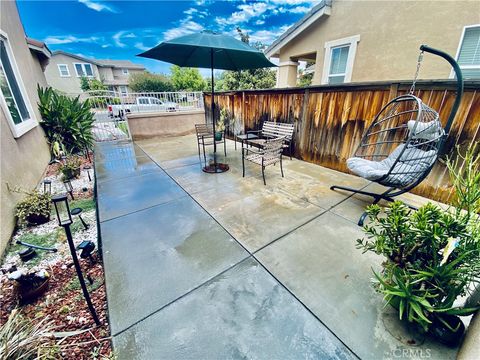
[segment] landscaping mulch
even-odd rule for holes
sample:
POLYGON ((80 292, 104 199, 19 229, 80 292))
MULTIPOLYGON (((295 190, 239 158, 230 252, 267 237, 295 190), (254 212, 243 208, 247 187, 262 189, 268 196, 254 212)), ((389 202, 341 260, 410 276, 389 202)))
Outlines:
POLYGON ((0 324, 4 324, 12 310, 18 306, 21 313, 33 321, 39 321, 47 317, 55 323, 55 333, 66 332, 72 332, 88 330, 80 334, 67 337, 62 340, 58 338, 52 341, 52 352, 54 358, 69 359, 76 359, 109 358, 111 354, 111 345, 109 334, 104 278, 102 264, 98 260, 92 265, 89 260, 80 259, 82 268, 92 301, 102 325, 97 327, 88 309, 81 290, 74 267, 72 262, 61 261, 54 265, 48 270, 50 277, 48 290, 36 300, 28 304, 21 304, 18 299, 13 281, 3 280, 0 284, 1 299, 0 304, 0 324))

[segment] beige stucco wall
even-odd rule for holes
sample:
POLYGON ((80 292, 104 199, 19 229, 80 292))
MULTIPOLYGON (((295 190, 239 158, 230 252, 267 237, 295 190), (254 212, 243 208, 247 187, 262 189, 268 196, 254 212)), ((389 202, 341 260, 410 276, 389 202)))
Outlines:
MULTIPOLYGON (((387 80, 403 80, 412 78, 415 72, 419 45, 424 44, 441 49, 455 57, 464 25, 480 24, 480 6, 478 1, 353 1, 333 0, 330 16, 323 17, 280 50, 280 62, 295 60, 305 54, 317 52, 317 57, 313 84, 317 85, 321 83, 325 53, 324 47, 326 42, 356 35, 360 37, 353 67, 352 82, 387 80)), ((450 68, 447 62, 426 54, 420 74, 421 79, 440 79, 449 78, 450 68)), ((279 87, 289 85, 280 82, 279 87)))
POLYGON ((162 113, 137 113, 127 114, 128 122, 131 134, 134 140, 138 140, 158 136, 177 136, 189 134, 195 132, 195 124, 204 123, 205 121, 205 114, 204 110, 199 110, 197 111, 162 113))
MULTIPOLYGON (((48 85, 67 94, 77 94, 82 92, 80 85, 80 77, 78 77, 75 70, 74 63, 87 63, 63 54, 54 54, 51 58, 48 66, 45 71, 45 75, 48 85), (70 75, 69 77, 61 77, 59 71, 58 64, 65 64, 68 66, 70 75)), ((97 67, 95 64, 91 64, 95 78, 99 79, 99 72, 97 67)))
MULTIPOLYGON (((7 187, 7 183, 14 186, 19 186, 27 191, 33 189, 41 179, 49 159, 49 150, 41 127, 37 126, 20 137, 15 139, 8 124, 6 115, 0 107, 0 159, 1 163, 0 172, 0 195, 1 199, 0 218, 0 256, 2 255, 13 231, 15 226, 14 215, 15 204, 21 199, 22 195, 10 192, 7 187)), ((15 1, 0 1, 1 20, 0 25, 1 30, 6 33, 17 65, 21 74, 24 85, 36 119, 41 119, 37 109, 37 100, 36 85, 46 86, 46 81, 38 59, 31 53, 26 44, 24 31, 19 18, 15 1)))
POLYGON ((109 81, 114 79, 114 75, 112 69, 113 68, 103 67, 98 69, 100 79, 109 81))

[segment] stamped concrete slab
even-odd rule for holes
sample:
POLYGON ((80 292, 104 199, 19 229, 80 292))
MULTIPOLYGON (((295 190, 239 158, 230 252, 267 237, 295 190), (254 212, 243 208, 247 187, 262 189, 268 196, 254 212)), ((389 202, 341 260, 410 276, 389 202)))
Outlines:
POLYGON ((169 176, 162 171, 155 172, 143 175, 114 180, 105 181, 98 184, 98 204, 100 221, 104 221, 124 215, 153 206, 167 202, 187 195, 169 176))
POLYGON ((430 355, 433 359, 453 359, 457 350, 447 348, 427 340, 422 344, 412 337, 390 309, 384 309, 381 295, 375 293, 371 285, 372 267, 378 270, 382 259, 374 255, 361 253, 355 246, 357 238, 363 237, 363 233, 359 227, 353 226, 350 221, 328 212, 299 229, 257 253, 257 258, 310 309, 353 351, 363 359, 373 359, 394 358, 405 349, 411 358, 430 355), (415 347, 410 343, 415 340, 415 347))
POLYGON ((104 181, 121 179, 127 177, 141 175, 161 170, 156 163, 146 156, 139 156, 133 157, 126 157, 128 158, 103 161, 95 161, 96 176, 96 180, 100 183, 104 181))
POLYGON ((114 349, 121 359, 286 359, 355 359, 351 352, 304 308, 253 259, 248 259, 191 293, 113 339, 114 349))
POLYGON ((183 198, 172 202, 102 223, 102 238, 108 299, 112 333, 115 334, 152 313, 233 265, 247 257, 248 253, 244 250, 209 216, 191 198, 183 198))

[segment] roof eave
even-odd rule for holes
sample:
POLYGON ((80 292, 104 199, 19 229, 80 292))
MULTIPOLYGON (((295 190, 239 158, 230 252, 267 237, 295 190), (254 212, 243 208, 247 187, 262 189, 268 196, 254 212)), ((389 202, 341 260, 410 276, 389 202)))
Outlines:
POLYGON ((265 55, 268 57, 279 57, 280 53, 280 49, 284 47, 288 43, 309 27, 318 20, 323 17, 329 16, 331 13, 331 1, 327 0, 319 4, 315 7, 307 14, 284 33, 265 50, 265 55))

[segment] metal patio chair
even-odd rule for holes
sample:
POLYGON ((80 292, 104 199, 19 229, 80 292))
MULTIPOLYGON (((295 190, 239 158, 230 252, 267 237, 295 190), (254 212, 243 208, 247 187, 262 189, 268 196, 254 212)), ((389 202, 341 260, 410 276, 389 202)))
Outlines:
POLYGON ((247 140, 248 144, 252 144, 262 146, 270 139, 281 137, 285 138, 283 148, 289 148, 289 156, 292 160, 292 142, 294 130, 294 124, 290 123, 283 123, 268 121, 264 121, 261 130, 253 130, 247 131, 247 135, 255 135, 259 137, 259 139, 247 140))
POLYGON ((265 174, 265 167, 271 165, 275 165, 278 161, 280 164, 280 168, 282 177, 284 177, 282 162, 282 153, 285 140, 283 136, 278 138, 272 139, 264 143, 263 147, 259 148, 254 148, 242 147, 242 159, 243 177, 245 177, 245 160, 246 160, 261 166, 262 170, 262 174, 264 185, 266 185, 265 174))
MULTIPOLYGON (((200 147, 201 146, 203 150, 203 156, 206 164, 206 157, 205 146, 213 146, 214 142, 213 127, 211 124, 195 124, 195 126, 197 141, 198 154, 201 158, 200 147)), ((226 149, 225 130, 222 131, 216 131, 222 133, 222 140, 218 140, 214 141, 218 144, 223 144, 225 157, 226 155, 226 149)))

